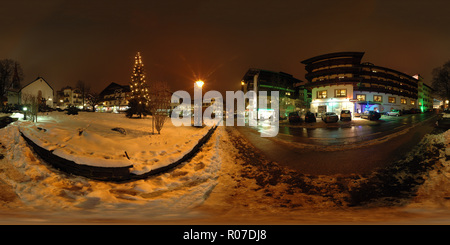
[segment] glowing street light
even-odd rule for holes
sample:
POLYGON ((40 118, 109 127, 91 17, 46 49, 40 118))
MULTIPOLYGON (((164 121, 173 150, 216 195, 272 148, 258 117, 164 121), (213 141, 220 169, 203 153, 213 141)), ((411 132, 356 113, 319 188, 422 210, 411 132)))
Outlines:
POLYGON ((198 86, 196 87, 202 88, 202 87, 204 84, 205 83, 201 80, 199 80, 194 83, 198 86))
POLYGON ((194 93, 194 126, 197 127, 201 127, 203 126, 202 119, 202 87, 204 84, 205 83, 201 80, 199 80, 195 82, 194 93))
POLYGON ((24 115, 24 116, 23 120, 27 120, 26 114, 27 116, 27 110, 28 108, 27 107, 23 107, 24 115))

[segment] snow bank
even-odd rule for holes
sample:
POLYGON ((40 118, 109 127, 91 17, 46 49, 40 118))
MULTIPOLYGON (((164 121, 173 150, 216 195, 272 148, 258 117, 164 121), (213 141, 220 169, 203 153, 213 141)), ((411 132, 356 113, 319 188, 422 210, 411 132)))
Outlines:
POLYGON ((440 160, 430 172, 424 177, 425 181, 419 188, 413 201, 409 206, 411 208, 416 207, 425 208, 429 208, 450 209, 450 130, 447 130, 444 134, 439 135, 440 139, 446 146, 445 150, 441 152, 440 160))

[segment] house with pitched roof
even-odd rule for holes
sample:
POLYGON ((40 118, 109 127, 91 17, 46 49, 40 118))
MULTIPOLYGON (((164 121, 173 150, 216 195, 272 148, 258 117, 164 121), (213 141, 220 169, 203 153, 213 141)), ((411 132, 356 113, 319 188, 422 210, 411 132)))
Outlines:
POLYGON ((24 98, 28 95, 32 95, 34 96, 43 103, 44 103, 49 107, 53 108, 54 91, 51 85, 42 77, 37 77, 36 79, 23 87, 20 91, 20 103, 23 104, 24 102, 24 98))

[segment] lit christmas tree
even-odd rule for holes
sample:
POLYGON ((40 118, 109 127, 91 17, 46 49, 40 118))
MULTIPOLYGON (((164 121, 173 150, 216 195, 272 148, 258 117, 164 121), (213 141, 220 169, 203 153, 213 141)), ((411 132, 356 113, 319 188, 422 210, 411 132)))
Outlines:
POLYGON ((131 77, 132 81, 130 86, 132 94, 132 98, 136 99, 140 102, 147 102, 148 96, 148 90, 145 79, 145 76, 144 65, 139 51, 135 57, 135 62, 133 70, 133 73, 131 77))
POLYGON ((140 118, 143 114, 144 116, 149 114, 149 111, 147 107, 149 97, 148 92, 148 87, 145 80, 145 76, 144 65, 139 51, 135 57, 135 61, 133 71, 131 78, 131 82, 130 86, 131 92, 131 99, 129 104, 130 108, 127 114, 130 118, 134 114, 138 114, 140 118))

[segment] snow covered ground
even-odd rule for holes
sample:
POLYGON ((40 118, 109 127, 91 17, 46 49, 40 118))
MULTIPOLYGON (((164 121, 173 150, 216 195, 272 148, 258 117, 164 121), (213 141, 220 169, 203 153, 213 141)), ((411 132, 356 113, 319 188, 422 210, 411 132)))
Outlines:
POLYGON ((192 148, 207 131, 208 127, 202 128, 186 127, 176 128, 168 120, 160 135, 151 135, 151 119, 129 119, 122 115, 113 114, 81 113, 77 116, 69 116, 55 111, 47 116, 40 116, 37 125, 24 121, 17 121, 0 130, 1 153, 4 157, 0 161, 0 183, 3 187, 0 196, 0 205, 4 208, 29 212, 34 214, 43 210, 47 211, 46 219, 80 219, 80 211, 90 211, 88 216, 92 218, 98 215, 104 218, 119 213, 121 218, 132 219, 148 218, 155 219, 182 211, 187 216, 186 208, 197 205, 204 200, 204 195, 215 186, 217 175, 221 162, 216 153, 217 139, 211 139, 200 153, 189 162, 168 173, 142 180, 122 184, 94 181, 82 177, 70 176, 58 172, 42 162, 28 147, 19 133, 19 129, 48 149, 60 149, 61 154, 76 154, 73 158, 81 163, 94 164, 98 161, 102 164, 119 164, 122 159, 129 160, 123 156, 125 149, 134 165, 139 162, 145 171, 158 164, 169 163, 192 148), (110 129, 116 127, 126 128, 127 134, 123 135, 110 129), (78 128, 84 128, 82 135, 78 135, 78 128), (64 216, 58 216, 64 211, 64 216))
POLYGON ((170 119, 167 121, 161 135, 151 134, 151 119, 129 119, 123 116, 109 113, 90 113, 82 112, 75 116, 68 116, 61 112, 53 112, 46 115, 40 116, 37 123, 22 121, 17 123, 20 131, 38 145, 48 150, 53 150, 53 154, 80 164, 105 167, 116 167, 133 165, 132 172, 138 174, 150 171, 152 169, 165 166, 179 159, 192 149, 197 143, 199 139, 205 135, 209 128, 179 127, 172 126, 170 119), (121 132, 113 130, 118 128, 121 132))
POLYGON ((56 112, 39 118, 39 123, 35 125, 19 120, 0 130, 0 216, 0 223, 143 223, 198 224, 258 224, 389 223, 415 224, 420 223, 450 223, 450 163, 445 155, 450 155, 450 132, 426 136, 418 146, 403 160, 393 165, 390 169, 366 176, 356 175, 306 175, 292 171, 265 159, 261 153, 254 151, 249 143, 233 128, 219 127, 197 155, 188 162, 167 173, 141 180, 124 183, 114 183, 95 181, 58 172, 42 162, 28 147, 19 134, 19 128, 40 141, 42 146, 49 148, 74 149, 81 147, 77 153, 88 160, 101 159, 103 165, 111 160, 123 161, 123 151, 127 151, 133 163, 142 162, 142 169, 151 167, 154 161, 144 161, 157 158, 159 163, 170 157, 176 158, 179 150, 184 151, 190 148, 183 143, 201 136, 204 129, 190 128, 175 128, 168 123, 163 129, 161 136, 150 134, 151 119, 127 119, 123 115, 90 113, 71 116, 56 112), (112 131, 113 126, 126 128, 127 135, 112 131), (81 137, 89 140, 78 139, 78 128, 84 129, 81 137), (100 152, 90 156, 88 152, 100 152))

